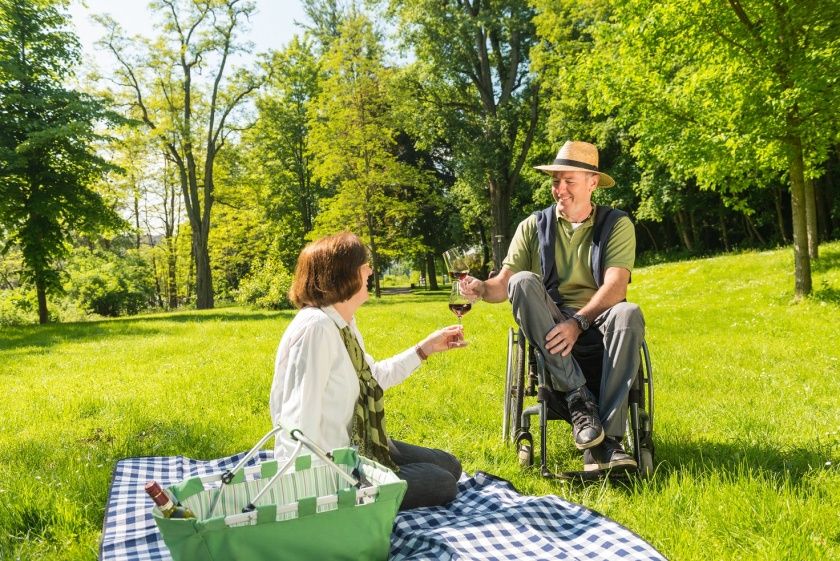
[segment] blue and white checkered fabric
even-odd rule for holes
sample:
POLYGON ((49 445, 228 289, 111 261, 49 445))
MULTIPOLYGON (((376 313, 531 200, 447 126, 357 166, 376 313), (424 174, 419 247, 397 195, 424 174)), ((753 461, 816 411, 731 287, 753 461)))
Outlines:
MULTIPOLYGON (((171 557, 158 531, 151 514, 153 504, 144 490, 144 484, 150 480, 157 480, 164 488, 190 477, 219 474, 234 467, 246 453, 242 453, 218 460, 202 461, 177 456, 165 457, 140 457, 124 459, 118 462, 113 475, 103 527, 103 534, 100 550, 100 561, 171 561, 171 557)), ((253 465, 273 458, 272 451, 262 451, 246 465, 253 465)))
POLYGON ((461 481, 458 495, 454 501, 445 507, 418 509, 399 513, 391 538, 391 561, 484 560, 495 561, 524 559, 529 561, 567 559, 574 560, 665 560, 663 556, 641 538, 617 523, 593 511, 555 496, 532 497, 520 495, 509 482, 478 471, 475 476, 461 481))
MULTIPOLYGON (((530 497, 520 495, 508 482, 478 471, 474 477, 462 477, 457 498, 446 507, 424 508, 398 513, 391 539, 391 559, 398 561, 546 560, 665 560, 663 556, 641 538, 617 523, 581 506, 566 501, 556 496, 530 497)), ((143 490, 143 484, 153 478, 166 487, 189 477, 222 473, 236 464, 243 454, 212 461, 198 461, 178 456, 130 458, 117 462, 105 516, 100 561, 171 561, 170 557, 151 516, 151 503, 143 490)), ((253 463, 271 459, 271 451, 262 451, 253 463)))

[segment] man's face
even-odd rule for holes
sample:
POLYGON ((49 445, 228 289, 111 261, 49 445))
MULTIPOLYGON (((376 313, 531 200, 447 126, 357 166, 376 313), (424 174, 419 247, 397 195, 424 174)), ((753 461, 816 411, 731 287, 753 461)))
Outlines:
POLYGON ((561 210, 566 209, 579 209, 590 203, 592 193, 597 187, 599 179, 599 174, 581 171, 560 171, 552 173, 552 195, 559 205, 561 210))

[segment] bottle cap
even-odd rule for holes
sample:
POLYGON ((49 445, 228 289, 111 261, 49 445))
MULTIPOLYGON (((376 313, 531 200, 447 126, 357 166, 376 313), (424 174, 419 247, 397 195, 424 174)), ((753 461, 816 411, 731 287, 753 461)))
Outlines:
POLYGON ((144 487, 145 490, 153 500, 157 506, 162 507, 171 504, 171 500, 156 481, 153 480, 146 483, 144 487))

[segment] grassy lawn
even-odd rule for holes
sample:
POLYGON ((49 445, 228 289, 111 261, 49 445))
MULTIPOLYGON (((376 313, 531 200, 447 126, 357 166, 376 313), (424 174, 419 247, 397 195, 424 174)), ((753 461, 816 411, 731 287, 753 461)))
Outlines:
MULTIPOLYGON (((821 246, 821 260, 814 265, 815 297, 793 304, 792 254, 789 248, 653 266, 635 271, 629 297, 645 311, 655 376, 657 469, 653 478, 628 484, 576 486, 541 479, 536 471, 520 470, 513 450, 500 440, 507 329, 512 323, 509 305, 478 304, 464 319, 470 347, 433 357, 404 384, 388 392, 390 434, 407 441, 449 449, 461 458, 467 471, 484 470, 509 479, 525 494, 558 494, 608 515, 647 539, 672 561, 840 559, 840 320, 840 242, 821 246)), ((0 329, 0 559, 96 559, 110 475, 118 458, 176 454, 207 460, 247 449, 269 428, 268 398, 276 346, 293 312, 270 313, 231 308, 205 312, 187 312, 92 323, 0 329)), ((418 292, 367 303, 357 317, 372 355, 383 358, 413 344, 432 329, 454 322, 443 293, 418 292)), ((573 467, 578 461, 566 427, 555 423, 549 435, 552 466, 573 467)))

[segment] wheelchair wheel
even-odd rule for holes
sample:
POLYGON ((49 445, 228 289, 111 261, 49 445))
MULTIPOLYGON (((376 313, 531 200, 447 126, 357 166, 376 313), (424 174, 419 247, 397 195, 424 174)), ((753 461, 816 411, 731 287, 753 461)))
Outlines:
POLYGON ((511 430, 511 422, 510 401, 509 397, 513 383, 513 336, 513 328, 510 328, 508 336, 507 357, 506 362, 505 387, 503 397, 503 408, 502 431, 503 440, 507 441, 510 436, 511 430))
POLYGON ((503 440, 513 439, 519 433, 521 426, 521 418, 523 406, 525 358, 524 338, 511 327, 509 331, 505 390, 503 408, 503 440))
POLYGON ((515 441, 519 463, 521 467, 532 467, 534 459, 533 448, 533 440, 532 435, 528 432, 522 432, 517 437, 515 441))
POLYGON ((653 402, 652 371, 647 345, 643 342, 640 352, 641 359, 637 376, 633 383, 630 395, 630 410, 628 414, 625 440, 626 450, 633 456, 637 463, 639 476, 648 477, 652 475, 654 470, 653 415, 653 402))

